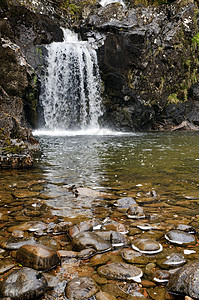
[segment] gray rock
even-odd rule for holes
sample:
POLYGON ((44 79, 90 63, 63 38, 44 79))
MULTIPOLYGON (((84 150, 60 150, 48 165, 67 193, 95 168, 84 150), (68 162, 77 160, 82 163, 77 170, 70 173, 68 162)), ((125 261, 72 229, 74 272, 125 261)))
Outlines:
POLYGON ((89 298, 97 293, 98 291, 99 290, 97 285, 93 279, 89 277, 78 277, 80 278, 75 278, 68 282, 65 289, 65 293, 68 299, 69 298, 71 300, 84 300, 89 298))
POLYGON ((42 296, 44 293, 47 287, 47 282, 46 280, 41 273, 38 272, 29 268, 24 268, 19 270, 15 270, 3 279, 3 280, 0 284, 0 295, 2 298, 5 297, 10 297, 11 299, 22 300, 33 300, 42 296))
POLYGON ((127 214, 128 218, 137 219, 141 219, 145 218, 145 214, 143 208, 139 206, 135 205, 131 205, 127 212, 127 214))
POLYGON ((117 210, 124 212, 126 212, 131 205, 135 205, 137 204, 135 200, 131 197, 123 197, 125 198, 118 199, 118 200, 114 202, 114 206, 118 207, 117 208, 117 210))
POLYGON ((130 281, 141 282, 141 278, 143 274, 142 270, 139 268, 135 266, 125 263, 109 263, 111 264, 104 265, 98 268, 97 272, 102 276, 103 276, 109 279, 122 280, 126 280, 130 281))
POLYGON ((199 299, 199 260, 198 260, 194 262, 191 262, 181 268, 176 272, 172 275, 166 288, 170 291, 177 293, 188 295, 193 298, 195 299, 199 299))
POLYGON ((94 232, 83 232, 78 234, 73 238, 72 242, 76 249, 77 248, 78 250, 82 250, 89 247, 95 249, 97 253, 98 252, 102 252, 107 251, 111 249, 111 244, 103 239, 98 235, 94 232))
POLYGON ((165 258, 158 260, 157 261, 158 266, 163 269, 168 269, 180 267, 186 263, 186 260, 182 254, 176 253, 171 253, 173 254, 169 255, 165 258))
POLYGON ((192 235, 183 231, 179 230, 171 230, 165 234, 165 238, 170 242, 174 244, 185 245, 190 244, 194 244, 195 242, 195 237, 192 235))

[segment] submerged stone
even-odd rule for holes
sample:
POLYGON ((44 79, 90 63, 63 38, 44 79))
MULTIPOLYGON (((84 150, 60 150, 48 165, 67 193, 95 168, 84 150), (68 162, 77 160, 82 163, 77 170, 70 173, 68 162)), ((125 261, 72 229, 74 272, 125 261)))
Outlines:
POLYGON ((96 233, 105 240, 111 243, 113 247, 121 247, 127 244, 127 240, 125 236, 126 235, 121 234, 120 232, 114 231, 97 231, 96 233))
POLYGON ((91 297, 97 293, 99 289, 97 285, 93 279, 89 277, 77 277, 79 278, 75 278, 68 282, 65 289, 65 293, 68 299, 69 298, 71 300, 83 300, 87 299, 91 297))
POLYGON ((182 245, 193 244, 195 243, 195 237, 193 235, 180 230, 171 230, 165 234, 165 238, 170 242, 176 244, 182 245))
POLYGON ((163 249, 162 245, 155 240, 151 239, 140 239, 138 238, 132 242, 132 248, 137 251, 144 254, 155 254, 161 252, 163 249))
POLYGON ((171 275, 169 272, 170 271, 162 270, 156 270, 154 273, 153 277, 153 281, 154 281, 161 284, 166 283, 168 282, 171 275))
POLYGON ((114 201, 114 206, 115 206, 118 208, 116 209, 122 212, 127 212, 127 211, 131 205, 137 205, 136 201, 131 197, 126 197, 119 199, 115 202, 114 201))
POLYGON ((108 293, 104 292, 100 291, 102 292, 98 292, 95 296, 96 300, 116 300, 116 297, 108 293))
POLYGON ((182 254, 176 253, 171 253, 173 254, 169 255, 165 258, 158 260, 157 259, 157 264, 158 264, 160 268, 165 269, 175 268, 180 267, 186 263, 186 260, 182 254))
POLYGON ((97 273, 98 271, 99 275, 103 276, 108 279, 123 280, 133 281, 137 282, 141 282, 141 278, 143 274, 142 270, 139 268, 135 266, 125 263, 109 263, 111 264, 104 265, 98 268, 97 273))
POLYGON ((136 264, 147 264, 149 261, 149 259, 145 256, 141 254, 141 253, 134 250, 128 249, 124 249, 121 253, 122 256, 124 260, 125 260, 129 263, 136 264))
POLYGON ((41 270, 48 270, 53 268, 57 266, 60 262, 60 258, 57 253, 57 252, 43 245, 36 244, 34 245, 25 245, 20 248, 19 249, 16 254, 16 258, 17 262, 18 262, 24 266, 34 268, 32 269, 41 270))
POLYGON ((28 268, 22 268, 24 269, 16 270, 12 271, 9 275, 4 278, 2 282, 0 282, 0 295, 3 299, 7 297, 12 299, 21 300, 21 299, 26 300, 33 300, 42 296, 44 293, 47 287, 47 282, 43 275, 40 273, 32 269, 28 268))
POLYGON ((131 205, 127 212, 127 214, 128 218, 137 219, 141 219, 145 218, 145 214, 143 208, 139 206, 135 205, 131 205))
POLYGON ((115 231, 119 232, 123 234, 127 234, 128 232, 128 231, 125 225, 118 222, 114 220, 108 219, 104 224, 102 229, 108 231, 115 231))
POLYGON ((73 244, 79 251, 89 247, 94 249, 98 252, 100 252, 107 251, 111 249, 111 244, 100 237, 99 235, 94 232, 83 232, 78 234, 72 239, 73 244))
POLYGON ((199 299, 199 260, 198 260, 194 262, 191 262, 182 267, 172 275, 167 286, 167 290, 177 293, 181 293, 187 295, 195 299, 199 299))

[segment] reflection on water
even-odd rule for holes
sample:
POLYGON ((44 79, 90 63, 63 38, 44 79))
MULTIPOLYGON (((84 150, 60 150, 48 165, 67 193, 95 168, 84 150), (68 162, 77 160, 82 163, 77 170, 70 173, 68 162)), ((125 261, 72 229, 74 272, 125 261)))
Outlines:
MULTIPOLYGON (((74 209, 75 198, 71 196, 66 187, 69 185, 88 187, 114 194, 119 197, 127 195, 136 197, 138 193, 145 194, 153 190, 163 201, 170 197, 173 204, 180 200, 199 197, 198 191, 199 185, 199 155, 198 151, 199 139, 199 133, 191 133, 179 132, 177 133, 141 133, 130 135, 116 136, 118 135, 96 136, 65 136, 57 137, 43 136, 39 137, 42 149, 42 156, 39 165, 44 170, 44 175, 48 183, 46 187, 46 194, 57 199, 49 202, 53 207, 61 207, 66 210, 70 207, 74 209)), ((89 216, 91 204, 89 199, 84 199, 78 208, 82 207, 85 213, 87 207, 89 216)))

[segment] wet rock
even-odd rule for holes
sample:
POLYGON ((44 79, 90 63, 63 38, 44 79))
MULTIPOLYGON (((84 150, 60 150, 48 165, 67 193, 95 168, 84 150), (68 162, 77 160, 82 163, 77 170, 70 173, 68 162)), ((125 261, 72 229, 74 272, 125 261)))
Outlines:
POLYGON ((132 290, 131 295, 128 295, 127 300, 146 300, 149 298, 146 298, 143 294, 138 291, 133 291, 132 290))
POLYGON ((137 219, 141 219, 145 218, 145 214, 143 208, 139 206, 135 205, 131 205, 127 212, 127 214, 128 218, 137 219))
POLYGON ((176 231, 177 230, 185 231, 186 233, 193 234, 197 234, 197 232, 192 226, 184 224, 180 224, 176 227, 176 231))
POLYGON ((39 230, 43 230, 47 228, 47 225, 45 223, 37 221, 31 221, 27 222, 17 225, 9 227, 8 230, 10 232, 12 232, 16 230, 29 231, 33 232, 39 230))
POLYGON ((117 298, 112 295, 108 293, 104 292, 98 292, 95 296, 96 300, 117 300, 115 299, 117 298))
POLYGON ((105 264, 112 259, 110 257, 110 256, 106 254, 108 253, 103 253, 105 254, 98 254, 91 258, 90 262, 92 266, 96 266, 105 264))
POLYGON ((42 296, 44 293, 47 287, 47 282, 46 280, 41 273, 38 272, 29 268, 24 268, 19 270, 15 270, 3 279, 3 280, 0 284, 0 295, 3 299, 3 297, 7 297, 13 299, 33 300, 42 296))
POLYGON ((39 243, 51 249, 57 251, 58 249, 59 251, 61 247, 57 240, 56 240, 49 235, 45 235, 47 236, 43 236, 38 239, 39 243))
POLYGON ((173 274, 172 275, 167 286, 167 290, 177 293, 182 293, 191 297, 195 299, 199 299, 199 260, 196 260, 198 261, 188 263, 173 274))
POLYGON ((72 222, 61 222, 57 224, 56 224, 53 229, 53 233, 56 234, 61 234, 65 232, 68 232, 68 230, 71 226, 72 228, 72 222))
POLYGON ((77 257, 78 253, 79 252, 72 251, 62 250, 58 250, 57 252, 61 259, 73 258, 77 257))
POLYGON ((137 239, 132 242, 132 248, 137 251, 144 254, 155 254, 161 252, 163 249, 162 245, 155 240, 151 239, 137 239))
POLYGON ((119 232, 123 234, 127 234, 128 232, 128 231, 125 225, 113 220, 109 219, 104 223, 104 224, 102 228, 103 230, 110 231, 115 231, 119 232))
POLYGON ((57 253, 53 250, 42 245, 37 244, 35 245, 26 245, 19 248, 16 254, 16 258, 17 262, 18 262, 24 266, 34 268, 32 269, 41 270, 47 270, 51 269, 55 267, 60 263, 60 259, 57 253))
POLYGON ((126 197, 124 198, 118 199, 118 200, 114 202, 114 206, 115 206, 118 208, 116 209, 122 212, 127 212, 128 208, 132 205, 136 205, 137 204, 135 200, 131 197, 126 197))
POLYGON ((143 274, 141 269, 129 264, 125 263, 112 263, 105 265, 98 268, 97 272, 102 276, 103 276, 108 279, 123 280, 133 281, 137 282, 141 282, 141 278, 143 274))
POLYGON ((84 232, 77 234, 73 239, 72 241, 75 248, 77 248, 79 251, 89 247, 94 249, 97 251, 95 252, 100 252, 107 251, 111 249, 111 244, 103 239, 98 235, 94 232, 84 232))
POLYGON ((84 300, 89 298, 96 294, 98 291, 98 287, 94 280, 92 278, 88 277, 78 277, 80 278, 75 278, 68 282, 65 289, 65 293, 67 297, 68 298, 72 300, 84 300))
POLYGON ((153 281, 155 281, 157 283, 163 284, 168 282, 171 275, 169 272, 170 271, 162 270, 157 270, 154 272, 153 281))
POLYGON ((77 258, 82 259, 87 259, 91 258, 95 253, 96 255, 96 250, 91 248, 87 248, 89 249, 84 249, 80 251, 77 255, 77 258))
POLYGON ((0 241, 0 246, 5 249, 8 250, 16 250, 23 246, 24 245, 36 244, 36 242, 33 237, 29 238, 19 238, 11 237, 7 239, 1 238, 0 241))
POLYGON ((164 269, 168 269, 180 267, 186 263, 186 260, 182 254, 176 253, 172 253, 172 254, 163 259, 157 260, 157 264, 160 268, 164 269))
POLYGON ((3 261, 0 261, 0 275, 3 274, 11 269, 16 266, 16 264, 9 260, 4 259, 3 261))
POLYGON ((187 233, 180 230, 171 230, 165 234, 165 238, 170 242, 174 244, 185 245, 190 244, 194 244, 195 242, 195 237, 192 235, 187 233))
POLYGON ((121 234, 120 232, 114 231, 105 231, 101 232, 97 231, 96 233, 105 240, 111 243, 113 247, 121 247, 127 244, 127 240, 125 236, 126 235, 121 234))
POLYGON ((76 225, 72 227, 68 230, 68 233, 71 238, 73 238, 78 234, 82 232, 91 231, 93 230, 93 225, 90 221, 86 221, 84 222, 83 222, 78 225, 76 225))
POLYGON ((150 261, 149 260, 146 256, 143 255, 139 252, 129 249, 126 249, 122 250, 121 254, 124 260, 128 262, 128 263, 137 264, 146 264, 150 261))

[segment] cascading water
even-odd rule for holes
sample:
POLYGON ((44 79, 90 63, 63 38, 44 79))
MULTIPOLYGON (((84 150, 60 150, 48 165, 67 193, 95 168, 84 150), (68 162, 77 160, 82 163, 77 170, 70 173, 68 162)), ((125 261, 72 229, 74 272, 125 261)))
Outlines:
POLYGON ((107 5, 114 3, 118 3, 124 7, 125 9, 126 6, 123 0, 102 0, 99 2, 101 6, 105 7, 107 5))
POLYGON ((99 118, 102 114, 101 109, 101 82, 100 78, 96 52, 88 42, 79 41, 77 35, 66 28, 64 31, 64 42, 55 42, 47 46, 46 47, 48 52, 47 61, 47 68, 45 72, 41 90, 40 101, 43 111, 45 125, 45 129, 50 130, 75 130, 91 128, 99 129, 99 118))

